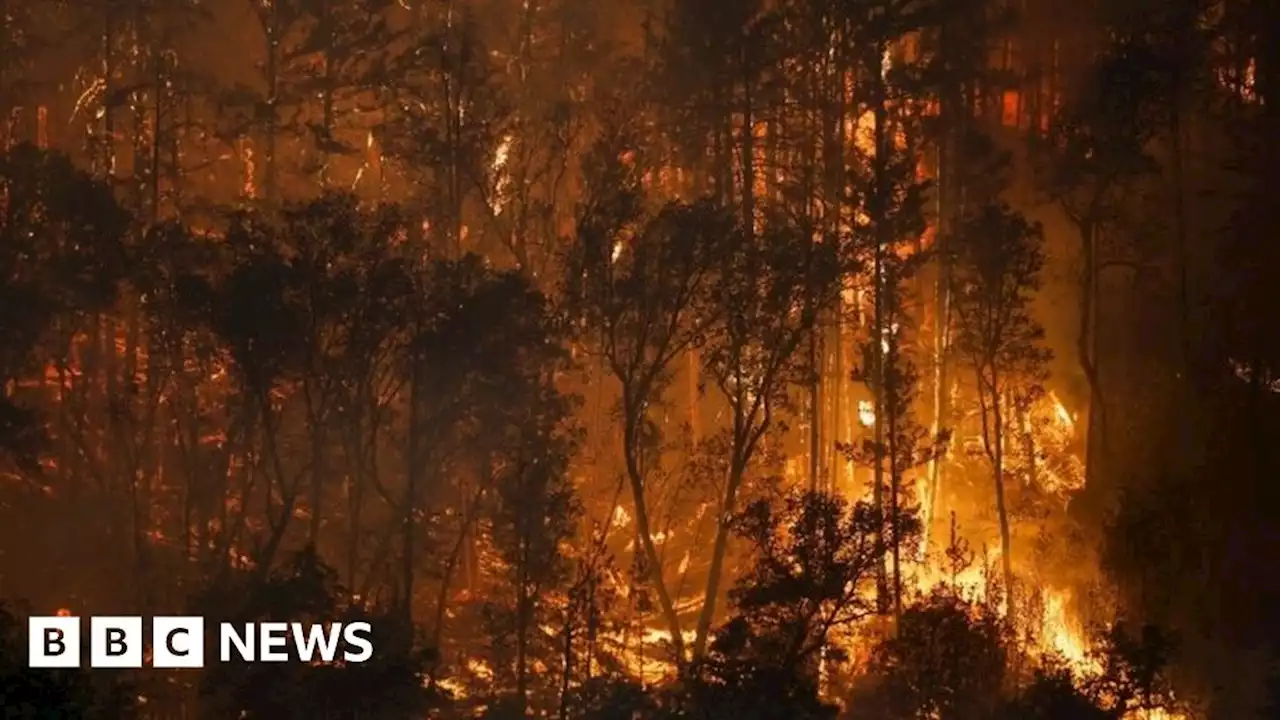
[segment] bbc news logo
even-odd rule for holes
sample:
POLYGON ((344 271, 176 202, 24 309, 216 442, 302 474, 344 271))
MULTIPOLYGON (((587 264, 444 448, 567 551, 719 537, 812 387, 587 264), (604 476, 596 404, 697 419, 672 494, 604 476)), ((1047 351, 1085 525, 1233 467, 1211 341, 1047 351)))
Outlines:
MULTIPOLYGON (((372 657, 371 626, 366 622, 322 624, 304 623, 263 622, 259 623, 219 623, 218 634, 218 661, 332 663, 340 659, 346 663, 364 663, 372 657)), ((145 639, 143 618, 124 616, 102 617, 89 617, 89 668, 143 668, 145 639)), ((205 663, 205 622, 202 617, 169 616, 151 618, 151 668, 202 668, 205 663)), ((81 619, 77 617, 45 616, 30 618, 28 665, 33 668, 81 668, 81 619)))

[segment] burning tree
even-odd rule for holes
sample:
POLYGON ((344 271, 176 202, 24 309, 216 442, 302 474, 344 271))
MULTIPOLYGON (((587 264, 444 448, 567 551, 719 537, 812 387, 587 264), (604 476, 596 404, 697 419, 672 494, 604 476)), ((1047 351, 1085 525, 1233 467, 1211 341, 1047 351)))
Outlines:
POLYGON ((1013 409, 1041 392, 1050 352, 1042 346, 1044 330, 1031 314, 1030 304, 1044 263, 1043 236, 1039 225, 1029 224, 1022 216, 1003 205, 986 205, 964 221, 954 243, 954 306, 956 314, 956 349, 976 381, 982 443, 992 471, 1000 535, 1007 608, 1012 618, 1014 581, 1009 522, 1006 499, 1006 437, 1012 428, 1013 409))
POLYGON ((913 412, 919 392, 919 375, 907 352, 907 344, 903 340, 904 331, 899 322, 907 322, 901 315, 901 287, 898 273, 902 268, 899 260, 890 275, 898 289, 888 293, 887 303, 894 319, 878 353, 868 343, 863 346, 864 368, 877 362, 884 363, 879 375, 869 376, 862 367, 854 372, 853 379, 865 382, 882 397, 881 414, 873 421, 885 423, 881 441, 867 440, 861 445, 841 445, 842 449, 850 462, 887 471, 887 500, 885 509, 888 571, 881 588, 881 611, 887 611, 891 605, 895 617, 901 617, 903 600, 903 546, 915 535, 916 511, 919 502, 935 502, 933 497, 919 498, 907 484, 907 473, 933 461, 941 455, 949 439, 949 429, 935 435, 917 421, 913 412))

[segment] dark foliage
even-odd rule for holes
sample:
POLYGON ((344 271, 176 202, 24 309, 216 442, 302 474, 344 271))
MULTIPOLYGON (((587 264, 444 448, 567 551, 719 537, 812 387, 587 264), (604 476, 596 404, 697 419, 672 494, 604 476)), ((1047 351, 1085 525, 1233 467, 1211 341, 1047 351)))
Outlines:
POLYGON ((330 718, 337 720, 373 717, 398 717, 419 716, 443 700, 426 682, 428 670, 435 665, 435 656, 396 613, 353 604, 347 591, 337 581, 335 572, 320 561, 313 550, 307 548, 265 579, 253 573, 240 573, 195 601, 195 606, 207 620, 206 648, 217 648, 216 624, 224 622, 234 623, 259 622, 369 623, 373 630, 371 641, 377 651, 369 662, 317 666, 299 662, 276 664, 234 662, 212 664, 202 679, 203 705, 217 716, 253 718, 330 718))

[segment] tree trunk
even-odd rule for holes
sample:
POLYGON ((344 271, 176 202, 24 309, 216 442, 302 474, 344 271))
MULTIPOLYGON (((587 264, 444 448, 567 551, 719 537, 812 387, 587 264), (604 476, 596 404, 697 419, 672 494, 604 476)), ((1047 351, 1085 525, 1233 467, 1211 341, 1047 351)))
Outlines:
POLYGON ((528 567, 528 539, 523 540, 521 568, 518 572, 516 626, 516 689, 518 716, 522 718, 527 717, 529 688, 528 675, 528 636, 530 631, 533 599, 529 596, 528 567))
POLYGON ((114 3, 108 2, 104 7, 102 42, 103 62, 103 80, 104 84, 102 94, 103 101, 99 155, 95 159, 98 166, 97 173, 110 181, 114 179, 116 170, 114 110, 111 103, 116 87, 114 76, 116 70, 114 62, 115 23, 114 12, 114 3))
POLYGON ((329 166, 331 162, 335 134, 334 129, 335 120, 334 97, 336 80, 334 74, 333 59, 336 49, 334 10, 328 0, 321 3, 318 21, 322 24, 324 47, 323 53, 322 128, 322 141, 324 145, 322 152, 323 163, 319 171, 319 185, 326 190, 330 185, 329 166))
POLYGON ((163 52, 153 52, 152 59, 153 64, 152 85, 154 94, 152 111, 153 123, 149 162, 149 170, 150 218, 152 225, 157 224, 161 215, 161 188, 162 124, 165 115, 164 100, 166 71, 165 64, 168 60, 163 52))
MULTIPOLYGON (((703 658, 714 618, 730 531, 731 520, 736 508, 736 498, 745 470, 748 438, 743 430, 741 435, 734 438, 734 455, 720 512, 703 603, 696 629, 692 658, 695 663, 703 658)), ((740 162, 741 166, 741 208, 744 230, 750 238, 755 236, 755 146, 754 127, 755 119, 750 72, 751 60, 745 45, 740 51, 743 93, 740 162)), ((734 412, 741 413, 741 404, 734 412)))
POLYGON ((821 375, 819 361, 820 356, 818 348, 818 332, 813 332, 810 337, 808 350, 810 363, 813 373, 809 389, 810 406, 808 488, 810 492, 816 492, 818 488, 820 458, 823 453, 820 440, 820 425, 822 412, 821 375))
POLYGON ((1006 506, 1004 480, 1004 410, 997 371, 993 370, 991 374, 992 380, 991 400, 994 431, 992 440, 993 472, 995 486, 996 504, 1001 540, 1002 565, 1005 588, 1006 605, 1008 617, 1016 620, 1016 614, 1013 567, 1011 557, 1011 539, 1009 521, 1006 506))
POLYGON ((678 616, 674 604, 665 583, 660 555, 657 551, 652 537, 651 524, 644 492, 644 477, 638 460, 641 450, 638 434, 636 411, 633 403, 624 400, 625 427, 624 432, 624 452, 627 474, 632 493, 638 538, 653 589, 657 593, 662 614, 669 630, 678 665, 683 665, 684 659, 683 637, 678 616))
POLYGON ((728 542, 731 531, 731 521, 736 511, 736 499, 746 468, 746 450, 742 449, 747 441, 735 439, 734 458, 731 465, 724 498, 717 521, 716 532, 704 599, 697 626, 693 650, 693 659, 695 663, 703 658, 712 628, 722 577, 728 542))
POLYGON ((323 424, 325 420, 322 415, 322 411, 312 411, 311 486, 311 505, 308 532, 309 542, 318 548, 323 514, 325 472, 324 465, 324 452, 325 434, 323 424))
POLYGON ((1040 482, 1035 427, 1033 411, 1034 407, 1029 401, 1021 403, 1024 407, 1019 408, 1020 419, 1023 426, 1022 438, 1024 451, 1027 457, 1027 485, 1031 487, 1038 487, 1040 482))
MULTIPOLYGON (((831 331, 834 336, 832 355, 833 370, 831 377, 830 401, 832 405, 832 414, 830 428, 825 445, 829 456, 827 467, 825 490, 829 492, 840 492, 838 481, 842 476, 840 460, 842 456, 839 445, 844 439, 843 428, 848 419, 842 411, 846 390, 844 382, 844 317, 843 294, 838 292, 834 301, 835 309, 835 317, 831 331)), ((820 325, 814 328, 812 334, 817 335, 821 329, 820 325)))
POLYGON ((1097 261, 1097 231, 1094 222, 1086 219, 1079 224, 1082 246, 1082 259, 1079 306, 1080 317, 1077 338, 1077 351, 1080 365, 1088 385, 1088 419, 1085 442, 1085 487, 1091 486, 1096 477, 1097 465, 1105 438, 1105 410, 1103 403, 1097 359, 1097 304, 1098 284, 1097 261))
POLYGON ((688 351, 688 367, 689 417, 691 440, 696 445, 701 441, 700 400, 699 384, 701 371, 698 351, 691 347, 688 351))
MULTIPOLYGON (((570 707, 570 693, 572 676, 575 671, 575 665, 573 656, 574 626, 576 619, 576 599, 571 595, 567 606, 564 625, 562 653, 562 672, 561 676, 559 716, 560 720, 568 720, 570 707)), ((588 649, 588 666, 586 670, 587 680, 590 675, 590 649, 588 649)))
POLYGON ((402 586, 402 612, 405 619, 411 626, 414 585, 415 510, 421 473, 420 440, 422 429, 420 404, 424 401, 421 395, 422 376, 415 361, 409 388, 409 410, 406 455, 406 481, 401 518, 402 548, 401 582, 402 586))
MULTIPOLYGON (((887 389, 890 400, 886 421, 888 426, 887 449, 889 464, 890 487, 889 520, 892 543, 892 594, 894 615, 895 619, 901 619, 902 607, 900 513, 901 472, 898 461, 897 433, 900 407, 896 395, 902 390, 898 387, 887 389)), ((891 364, 897 352, 895 347, 889 356, 891 364)), ((890 368, 887 377, 896 377, 895 369, 890 368)), ((894 336, 890 341, 896 345, 898 339, 894 336)))
MULTIPOLYGON (((1189 248, 1186 209, 1184 141, 1184 133, 1180 92, 1176 92, 1171 105, 1170 128, 1172 139, 1172 169, 1174 189, 1174 207, 1177 250, 1178 281, 1179 336, 1181 356, 1181 374, 1185 377, 1189 371, 1192 358, 1192 334, 1190 312, 1189 248)), ((1181 89, 1181 81, 1175 78, 1175 88, 1181 89)))
MULTIPOLYGON (((883 78, 878 64, 873 74, 876 89, 874 111, 874 142, 872 208, 872 222, 876 223, 873 273, 874 287, 873 376, 875 381, 873 390, 875 461, 873 476, 873 506, 883 519, 884 510, 884 473, 883 458, 885 441, 884 416, 886 405, 884 382, 885 294, 888 290, 885 277, 885 254, 888 243, 887 199, 886 132, 887 113, 883 78)), ((885 566, 886 554, 883 532, 877 531, 876 538, 877 573, 877 607, 880 613, 887 612, 889 599, 888 574, 885 566)), ((877 64, 883 55, 883 47, 877 44, 877 64)))
MULTIPOLYGON (((952 276, 952 265, 948 249, 955 208, 951 196, 957 179, 952 176, 954 138, 949 135, 944 138, 938 150, 937 192, 938 202, 935 235, 935 247, 939 261, 934 301, 932 404, 931 439, 939 438, 947 424, 949 409, 949 396, 948 357, 950 346, 950 324, 952 276)), ((922 528, 923 533, 922 552, 928 553, 933 523, 938 511, 938 500, 944 473, 944 456, 936 453, 929 461, 928 494, 922 528)))
POLYGON ((273 3, 268 12, 266 33, 267 47, 265 71, 268 89, 268 95, 266 102, 269 112, 266 119, 265 138, 266 151, 263 188, 264 196, 268 203, 274 203, 277 199, 277 137, 279 128, 278 107, 279 79, 279 56, 280 32, 278 15, 279 11, 273 3))

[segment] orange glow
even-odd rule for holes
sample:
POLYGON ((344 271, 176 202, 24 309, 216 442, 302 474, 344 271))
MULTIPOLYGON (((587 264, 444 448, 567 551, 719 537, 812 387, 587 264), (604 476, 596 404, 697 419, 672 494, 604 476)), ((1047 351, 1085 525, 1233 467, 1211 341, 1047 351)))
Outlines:
MULTIPOLYGON (((780 460, 786 482, 800 488, 819 477, 825 489, 845 495, 850 502, 870 498, 872 477, 881 473, 868 465, 885 466, 884 457, 846 461, 836 444, 864 448, 875 435, 897 438, 894 432, 875 432, 876 424, 890 425, 891 405, 880 400, 858 399, 886 391, 872 388, 863 371, 862 344, 888 346, 887 333, 897 338, 894 347, 914 356, 919 376, 919 399, 911 399, 911 411, 920 426, 929 426, 930 415, 939 418, 924 437, 931 446, 935 433, 956 432, 956 453, 950 447, 936 456, 931 447, 915 450, 923 459, 906 469, 894 464, 894 494, 908 498, 894 508, 906 507, 910 503, 916 509, 924 527, 919 546, 906 547, 896 534, 893 539, 896 562, 900 543, 902 552, 902 589, 904 606, 944 582, 967 597, 981 599, 986 593, 989 570, 1000 554, 987 546, 992 542, 991 523, 986 514, 975 519, 973 507, 985 501, 981 495, 975 500, 955 488, 982 483, 982 490, 991 491, 992 481, 980 469, 971 472, 964 458, 948 459, 975 444, 972 424, 959 407, 970 401, 961 394, 968 390, 941 370, 931 379, 933 369, 946 366, 949 305, 941 297, 946 291, 941 264, 923 254, 938 243, 939 226, 926 222, 920 234, 914 217, 911 224, 896 224, 886 236, 880 229, 892 224, 884 202, 868 203, 867 195, 896 201, 901 187, 909 185, 913 168, 916 181, 926 183, 956 161, 943 151, 930 128, 953 123, 952 115, 966 115, 966 108, 949 106, 947 119, 921 122, 921 115, 937 118, 941 113, 938 99, 915 99, 904 95, 910 89, 896 85, 897 77, 888 77, 895 61, 901 70, 912 70, 912 64, 927 62, 931 52, 928 34, 922 51, 919 32, 910 33, 892 55, 887 49, 881 60, 882 75, 890 78, 882 85, 893 91, 880 109, 881 120, 877 128, 877 113, 869 109, 867 88, 854 84, 866 82, 868 74, 874 80, 874 68, 847 69, 845 62, 832 62, 815 70, 797 67, 796 72, 813 75, 813 88, 804 90, 799 98, 786 96, 786 110, 754 117, 750 112, 727 113, 729 127, 714 130, 729 137, 721 143, 731 147, 707 147, 707 140, 692 143, 702 161, 673 150, 656 121, 648 120, 644 136, 636 139, 631 148, 610 147, 602 161, 614 160, 623 167, 622 175, 642 176, 651 196, 642 197, 643 213, 657 201, 679 198, 682 192, 692 197, 705 193, 714 184, 717 196, 710 201, 721 205, 742 203, 743 196, 755 192, 754 221, 757 230, 763 229, 764 217, 771 222, 790 223, 792 214, 804 216, 803 232, 844 256, 846 242, 860 261, 865 239, 874 242, 878 258, 917 258, 924 267, 919 290, 908 291, 890 319, 870 321, 873 295, 886 292, 876 278, 867 283, 866 270, 832 270, 832 276, 840 275, 838 298, 831 313, 823 312, 823 333, 810 332, 816 369, 820 373, 806 406, 807 414, 789 408, 785 419, 803 427, 803 443, 792 439, 793 429, 784 425, 776 431, 772 427, 762 442, 770 444, 767 461, 780 460), (946 538, 930 547, 929 533, 939 534, 941 523, 931 522, 950 514, 972 543, 977 559, 952 574, 941 553, 946 538), (955 405, 956 427, 946 427, 945 398, 955 405), (866 208, 880 206, 883 217, 875 218, 876 227, 866 208), (946 470, 933 474, 920 463, 935 463, 946 470), (821 165, 811 180, 803 171, 821 165), (801 104, 823 101, 818 111, 801 104), (799 112, 791 113, 790 104, 799 104, 799 112), (888 181, 882 168, 894 170, 888 181), (842 102, 829 102, 843 93, 842 102), (878 327, 875 333, 867 333, 867 327, 878 327), (875 157, 892 152, 893 158, 875 157), (827 322, 835 332, 826 333, 827 322), (935 402, 932 410, 925 410, 926 405, 935 402), (952 475, 962 482, 951 484, 952 475), (836 109, 826 113, 828 103, 836 109)), ((231 568, 252 568, 254 561, 246 550, 270 527, 264 527, 263 506, 269 521, 281 505, 284 492, 295 492, 298 502, 280 521, 314 518, 328 545, 328 533, 349 533, 358 552, 351 552, 353 566, 377 561, 376 552, 367 552, 361 538, 383 534, 375 528, 387 518, 412 530, 423 516, 413 504, 417 499, 411 491, 401 500, 403 511, 396 511, 393 494, 384 495, 389 510, 378 510, 379 494, 355 490, 364 487, 379 488, 380 477, 395 481, 403 469, 393 460, 401 447, 394 439, 414 426, 407 423, 405 407, 418 407, 397 376, 398 366, 385 371, 375 367, 354 378, 349 388, 346 375, 336 374, 356 365, 354 332, 344 325, 325 335, 317 335, 315 358, 324 361, 323 369, 328 373, 332 345, 334 375, 324 375, 326 385, 333 384, 333 403, 323 407, 340 406, 333 412, 333 431, 326 433, 333 449, 324 448, 326 438, 309 437, 315 417, 308 392, 312 385, 300 377, 310 371, 310 364, 291 372, 267 388, 260 398, 248 396, 241 400, 246 368, 239 368, 223 336, 202 325, 188 337, 133 320, 111 310, 100 313, 105 320, 94 325, 91 336, 82 329, 68 341, 61 336, 82 324, 71 323, 71 330, 59 327, 57 340, 66 344, 66 353, 47 353, 37 358, 39 363, 24 377, 15 380, 12 387, 27 389, 26 394, 52 398, 55 403, 66 402, 67 413, 84 412, 90 421, 110 410, 112 423, 117 416, 128 422, 119 428, 111 424, 105 429, 89 426, 87 430, 71 423, 53 425, 58 442, 54 448, 59 457, 42 458, 51 482, 66 477, 66 485, 40 486, 49 496, 57 489, 78 503, 82 488, 94 484, 82 479, 91 469, 124 488, 136 487, 147 491, 146 501, 155 504, 130 531, 150 543, 167 546, 156 550, 159 555, 188 551, 191 555, 225 555, 231 568), (121 437, 128 437, 130 456, 126 465, 111 459, 121 437), (239 420, 240 406, 257 413, 261 404, 260 421, 239 420), (278 429, 284 452, 267 443, 278 429), (331 493, 321 493, 322 478, 333 476, 331 493), (387 376, 385 387, 366 379, 364 375, 387 376), (386 418, 386 440, 379 441, 380 418, 386 418), (324 451, 309 456, 308 442, 324 451), (156 427, 154 432, 143 432, 144 420, 156 427), (174 351, 161 344, 173 335, 174 351), (339 498, 339 484, 345 485, 346 498, 339 498), (267 420, 279 419, 280 427, 273 427, 267 420), (391 462, 381 461, 385 449, 391 462), (114 353, 128 362, 117 362, 114 353), (323 458, 325 466, 314 465, 323 458), (202 489, 213 490, 205 497, 202 489), (310 495, 308 485, 317 489, 310 495)), ((544 143, 542 136, 528 138, 507 132, 505 119, 491 138, 485 134, 485 149, 492 145, 492 158, 484 158, 477 170, 467 162, 467 183, 485 181, 478 191, 457 188, 455 215, 441 221, 442 227, 433 228, 428 220, 415 215, 398 216, 390 245, 404 248, 395 252, 392 281, 412 281, 412 292, 419 287, 415 258, 434 258, 437 247, 445 247, 439 235, 452 235, 456 226, 463 252, 475 250, 487 270, 497 258, 488 250, 518 241, 531 248, 531 252, 545 253, 550 259, 529 261, 530 277, 538 278, 537 266, 557 270, 558 243, 574 243, 579 232, 576 222, 584 222, 574 210, 575 202, 592 211, 587 202, 595 190, 587 178, 579 177, 575 155, 580 146, 591 146, 601 131, 590 108, 582 109, 583 138, 571 143, 567 128, 562 148, 544 143), (541 168, 543 153, 558 161, 564 159, 564 181, 548 179, 562 170, 549 163, 550 170, 541 168), (470 235, 475 241, 463 246, 470 235), (407 231, 410 226, 421 233, 407 231)), ((1047 392, 1039 405, 1028 410, 1019 405, 1016 421, 1007 423, 1010 433, 1017 432, 1018 443, 1013 435, 998 439, 998 447, 1009 447, 1010 468, 1016 462, 1022 464, 1009 472, 1009 485, 1039 490, 1062 505, 1083 484, 1082 459, 1075 456, 1073 438, 1079 416, 1066 408, 1052 391, 1047 392), (1026 450, 1020 439, 1031 438, 1026 450)), ((581 357, 584 389, 574 389, 574 397, 606 408, 596 412, 597 420, 574 416, 574 420, 583 420, 583 434, 592 444, 584 443, 579 466, 579 451, 575 449, 571 458, 574 484, 587 487, 583 492, 584 525, 596 523, 597 474, 611 487, 624 458, 614 443, 620 436, 609 409, 614 390, 604 363, 599 364, 601 380, 587 371, 599 350, 592 335, 585 333, 569 347, 575 366, 581 357), (596 383, 606 386, 597 393, 596 383)), ((293 142, 268 143, 253 133, 228 139, 223 132, 215 159, 206 160, 216 166, 218 193, 250 201, 269 193, 291 202, 300 193, 312 192, 304 185, 301 189, 288 180, 294 172, 293 142), (271 182, 264 191, 257 179, 271 182), (255 150, 262 147, 264 153, 256 156, 255 150)), ((486 518, 467 499, 473 487, 484 481, 470 476, 498 469, 478 462, 459 479, 456 492, 441 495, 440 515, 461 529, 457 546, 468 553, 457 574, 443 579, 431 575, 429 582, 441 581, 439 605, 461 606, 482 600, 492 576, 493 553, 484 534, 489 532, 486 518), (475 585, 454 590, 448 583, 475 585)), ((705 601, 694 585, 683 582, 706 571, 701 554, 710 549, 705 541, 706 531, 689 543, 690 551, 679 544, 688 542, 685 527, 694 527, 680 514, 698 507, 697 520, 709 528, 723 521, 711 501, 681 497, 662 510, 664 531, 655 526, 647 538, 665 551, 666 546, 673 548, 668 560, 657 563, 658 576, 677 566, 681 584, 672 596, 681 619, 673 632, 678 639, 682 622, 705 601)), ((1044 599, 1043 617, 1019 622, 1035 626, 1031 630, 1039 631, 1040 647, 1031 652, 1061 653, 1079 674, 1095 672, 1088 658, 1090 646, 1078 626, 1078 603, 1072 603, 1069 590, 1049 585, 1055 578, 1049 578, 1035 593, 1044 599)), ((673 476, 681 476, 683 463, 690 464, 688 475, 704 472, 701 465, 694 466, 691 454, 703 446, 718 449, 702 437, 716 440, 725 422, 718 398, 705 402, 700 397, 709 391, 705 382, 708 372, 699 364, 698 345, 688 353, 688 445, 670 444, 673 462, 663 455, 664 461, 675 468, 673 476)), ((1036 125, 1048 131, 1054 109, 1063 101, 1054 84, 1042 88, 1027 84, 1026 89, 1035 93, 1024 102, 1019 89, 1008 90, 983 82, 973 93, 984 124, 994 116, 998 95, 1000 123, 1009 129, 1036 125)), ((674 668, 657 658, 657 646, 672 639, 659 612, 640 620, 627 619, 627 630, 605 634, 634 678, 656 682, 674 668)), ((403 160, 392 163, 393 149, 399 145, 371 130, 360 130, 366 151, 364 165, 355 170, 354 189, 368 170, 377 177, 366 182, 379 184, 378 196, 387 195, 387 203, 397 208, 402 193, 398 188, 402 182, 410 186, 404 193, 421 193, 414 201, 432 207, 441 191, 440 172, 434 168, 415 186, 390 172, 384 181, 380 146, 386 142, 388 164, 397 173, 401 166, 413 164, 403 160)), ((610 263, 617 263, 616 276, 631 265, 639 265, 636 254, 640 222, 629 223, 611 236, 602 234, 610 263)), ((629 513, 644 509, 644 491, 637 500, 621 495, 611 513, 598 516, 620 531, 617 545, 627 540, 625 528, 636 524, 629 513)), ((654 400, 654 425, 662 414, 663 429, 679 425, 679 404, 684 401, 678 383, 670 382, 670 397, 662 396, 662 407, 654 400)), ((925 205, 924 215, 946 217, 951 194, 921 192, 918 204, 925 205)), ((157 139, 162 131, 183 137, 177 130, 161 127, 161 99, 156 98, 155 121, 138 120, 136 127, 149 127, 151 146, 169 152, 157 139)), ((1033 569, 1030 548, 1018 537, 1008 555, 1024 564, 1016 572, 1026 572, 1022 579, 1031 582, 1033 569)), ((485 683, 494 681, 494 669, 479 659, 460 658, 458 664, 485 683)), ((408 344, 404 335, 414 330, 388 332, 388 366, 408 344)), ((1020 71, 1010 43, 1001 45, 993 65, 1020 71)), ((107 145, 127 147, 135 122, 124 122, 121 114, 115 131, 121 142, 109 138, 107 145)), ((184 179, 178 171, 185 167, 177 148, 171 157, 160 158, 176 170, 172 183, 175 196, 184 179)), ((38 145, 48 145, 47 108, 38 107, 38 145)), ((853 658, 866 657, 871 645, 865 638, 850 640, 847 648, 853 658)), ((381 281, 381 276, 364 277, 340 260, 332 266, 335 273, 349 274, 361 281, 381 281)), ((107 81, 95 80, 92 97, 84 103, 105 105, 101 98, 110 89, 107 81)), ((630 579, 611 579, 619 595, 624 598, 640 585, 630 583, 630 579)), ((402 551, 406 560, 413 560, 411 537, 404 538, 404 549, 388 544, 389 558, 402 551)), ((419 592, 407 599, 413 612, 422 615, 417 603, 422 592, 434 593, 426 580, 418 585, 419 592)), ((800 316, 806 301, 787 298, 781 308, 800 316)), ((54 596, 76 597, 79 603, 96 608, 97 597, 69 592, 54 596)), ((376 599, 381 570, 371 567, 369 595, 376 599)), ((531 124, 525 115, 527 107, 505 108, 524 125, 531 124)), ((142 157, 135 151, 131 171, 141 178, 142 157)), ((208 284, 222 283, 223 262, 208 273, 215 276, 208 284)), ((728 587, 737 579, 732 565, 724 571, 723 582, 728 587)), ((896 450, 900 446, 885 443, 861 455, 886 453, 883 446, 896 450)), ((316 71, 321 55, 313 54, 302 61, 316 71)), ((463 620, 454 621, 453 607, 440 607, 441 616, 448 610, 451 624, 462 626, 463 620)), ((282 548, 302 538, 291 529, 282 548)), ((545 593, 547 603, 560 602, 557 590, 545 593)), ((1048 75, 1057 75, 1057 42, 1053 46, 1053 70, 1048 75)), ((275 556, 264 555, 263 570, 270 570, 275 556)), ((638 543, 639 531, 631 532, 630 553, 638 543)), ((757 396, 749 389, 740 394, 753 404, 757 396)), ((71 608, 58 608, 56 616, 72 617, 71 608)), ((573 123, 566 127, 577 130, 579 112, 574 106, 573 123)), ((673 491, 654 489, 666 503, 673 491)), ((154 192, 159 199, 161 179, 151 168, 157 189, 154 192)), ((390 127, 392 121, 370 117, 369 121, 390 127)), ((464 101, 458 113, 476 115, 464 101)), ((701 319, 693 320, 695 333, 701 338, 701 319)), ((206 159, 195 157, 187 164, 197 168, 206 159)), ((420 568, 405 567, 411 582, 420 568)), ((63 143, 59 130, 53 130, 53 142, 63 143)), ((692 630, 684 630, 687 644, 694 640, 692 630)), ((322 272, 308 270, 308 277, 325 277, 322 272)), ((407 202, 406 212, 423 212, 407 202)), ((1251 88, 1253 66, 1245 72, 1251 88)), ((753 466, 753 474, 773 469, 753 466)), ((709 356, 705 362, 714 369, 715 358, 709 356)), ((299 255, 298 248, 289 248, 289 255, 299 255)), ((550 636, 558 632, 555 628, 544 628, 550 636)), ((175 206, 188 200, 164 201, 175 206)), ((135 293, 131 284, 121 292, 135 293)), ((5 200, 0 186, 0 210, 5 200)), ((485 445, 474 454, 497 446, 485 445)), ((916 203, 916 195, 902 207, 916 203)), ((400 542, 392 533, 388 542, 400 542)), ((417 4, 400 0, 403 7, 417 4)), ((728 615, 721 606, 720 619, 728 615)), ((472 453, 463 453, 468 464, 472 453)), ((416 309, 406 318, 420 315, 416 309)), ((508 668, 497 667, 501 676, 508 668)), ((137 308, 120 306, 133 313, 137 308)), ((455 692, 465 694, 460 684, 455 692)), ((364 572, 358 566, 351 573, 364 572)), ((812 297, 806 288, 804 298, 812 297)), ((310 184, 310 173, 303 180, 310 184)), ((995 584, 989 594, 996 595, 995 584)), ((399 284, 390 289, 399 292, 399 284)))
POLYGON ((1017 127, 1019 124, 1020 93, 1016 90, 1007 90, 1003 93, 1002 100, 1002 114, 1001 121, 1004 126, 1009 127, 1017 127))
POLYGON ((927 250, 931 248, 936 238, 936 227, 933 225, 929 225, 926 229, 921 238, 921 246, 923 250, 927 250))

